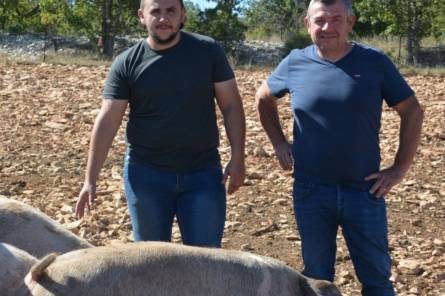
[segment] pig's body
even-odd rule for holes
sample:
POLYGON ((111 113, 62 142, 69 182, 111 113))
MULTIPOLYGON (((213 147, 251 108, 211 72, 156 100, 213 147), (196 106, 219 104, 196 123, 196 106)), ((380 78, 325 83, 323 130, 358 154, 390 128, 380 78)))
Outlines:
POLYGON ((32 266, 38 262, 37 259, 26 252, 15 247, 4 243, 0 243, 0 295, 5 296, 12 296, 18 287, 23 283, 23 279, 30 270, 32 266))
POLYGON ((92 245, 76 236, 59 224, 38 210, 21 202, 1 197, 0 198, 0 241, 13 245, 21 249, 26 251, 32 255, 39 258, 49 253, 55 252, 64 253, 74 250, 92 247, 92 245))
POLYGON ((95 248, 75 251, 56 257, 54 262, 33 266, 34 272, 28 275, 28 279, 32 277, 37 280, 27 283, 32 295, 38 296, 61 295, 67 296, 80 295, 98 296, 102 295, 113 296, 122 295, 129 296, 142 295, 159 296, 163 295, 174 296, 247 296, 251 295, 266 296, 291 296, 340 295, 335 286, 328 282, 309 279, 294 271, 280 262, 270 258, 262 257, 243 252, 217 249, 201 248, 158 242, 146 242, 95 248))

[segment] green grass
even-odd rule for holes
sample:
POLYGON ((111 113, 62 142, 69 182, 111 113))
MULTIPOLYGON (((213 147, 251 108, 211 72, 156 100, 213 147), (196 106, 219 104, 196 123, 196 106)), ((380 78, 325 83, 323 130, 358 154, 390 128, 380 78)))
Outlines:
POLYGON ((261 33, 251 32, 247 32, 246 35, 246 40, 260 40, 265 42, 280 43, 284 43, 280 35, 278 34, 273 34, 269 36, 263 36, 265 35, 261 33))
MULTIPOLYGON (((399 68, 404 75, 422 75, 445 76, 445 66, 430 67, 422 66, 411 66, 406 64, 406 60, 407 52, 405 48, 406 39, 402 38, 401 44, 399 37, 394 37, 388 38, 376 36, 376 37, 359 38, 353 39, 357 42, 383 50, 399 68)), ((445 41, 436 39, 432 37, 427 37, 422 40, 421 45, 422 48, 432 48, 445 46, 445 41)))
POLYGON ((429 76, 437 76, 444 77, 445 75, 445 67, 433 67, 435 68, 429 67, 423 67, 405 66, 401 66, 399 69, 402 74, 406 76, 414 75, 429 76))
POLYGON ((55 64, 73 64, 85 66, 100 66, 104 65, 108 66, 111 65, 111 61, 100 56, 96 54, 91 54, 86 53, 82 54, 71 55, 63 54, 52 54, 48 55, 46 59, 46 63, 55 64))
MULTIPOLYGON (((108 66, 111 65, 111 61, 100 56, 87 51, 84 51, 79 53, 73 54, 69 54, 49 52, 46 57, 45 63, 50 64, 55 64, 68 65, 72 64, 86 66, 100 66, 104 65, 108 66)), ((0 63, 17 63, 36 64, 40 64, 44 62, 43 54, 36 56, 32 57, 28 55, 12 56, 4 53, 0 53, 0 63)))

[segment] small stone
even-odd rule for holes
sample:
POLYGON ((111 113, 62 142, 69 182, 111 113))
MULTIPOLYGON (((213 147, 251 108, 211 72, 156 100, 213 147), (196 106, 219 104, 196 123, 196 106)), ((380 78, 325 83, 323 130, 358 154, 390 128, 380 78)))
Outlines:
POLYGON ((265 150, 263 147, 259 146, 257 147, 255 147, 253 151, 253 155, 259 157, 269 157, 269 155, 265 150))
POLYGON ((72 214, 73 212, 73 207, 70 205, 65 204, 60 208, 60 212, 63 214, 72 214))
POLYGON ((445 244, 443 240, 438 239, 434 239, 433 243, 435 246, 439 246, 441 247, 445 246, 445 244))
POLYGON ((416 287, 414 287, 410 289, 409 292, 409 293, 416 294, 416 295, 419 294, 418 288, 416 287))
POLYGON ((299 236, 298 236, 294 234, 290 235, 287 235, 286 238, 285 236, 286 240, 291 241, 298 241, 300 240, 299 236))
POLYGON ((259 180, 264 178, 261 176, 262 175, 256 172, 253 172, 247 175, 248 180, 249 179, 255 179, 259 180))
POLYGON ((284 206, 288 204, 288 200, 287 199, 281 198, 282 199, 277 199, 272 202, 273 205, 280 205, 284 206))
POLYGON ((241 246, 241 250, 244 251, 251 251, 255 249, 249 244, 244 244, 242 245, 241 246))
POLYGON ((394 283, 399 282, 400 282, 400 275, 397 271, 393 271, 391 276, 390 281, 394 283))
POLYGON ((422 225, 422 220, 420 219, 413 219, 415 220, 411 220, 411 224, 414 226, 418 227, 422 225))
POLYGON ((269 233, 274 231, 279 230, 279 228, 277 224, 275 223, 270 224, 270 225, 259 228, 259 229, 252 233, 252 235, 256 236, 260 236, 264 234, 269 233))
POLYGON ((242 223, 238 221, 229 221, 228 223, 227 221, 225 227, 228 229, 233 229, 238 227, 242 225, 242 223))
POLYGON ((415 260, 405 259, 404 260, 400 260, 400 261, 397 267, 399 271, 403 274, 416 275, 420 275, 423 271, 423 270, 419 262, 415 260))

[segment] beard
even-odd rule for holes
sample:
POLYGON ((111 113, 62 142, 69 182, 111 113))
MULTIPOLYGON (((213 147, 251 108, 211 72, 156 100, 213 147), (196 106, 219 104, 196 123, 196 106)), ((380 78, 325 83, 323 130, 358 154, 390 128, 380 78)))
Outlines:
POLYGON ((178 35, 179 31, 173 32, 170 36, 165 39, 162 39, 159 35, 155 34, 153 34, 151 35, 156 42, 156 43, 164 45, 168 44, 173 41, 176 37, 178 35))
POLYGON ((164 39, 163 39, 157 34, 153 32, 149 32, 150 36, 159 44, 164 45, 171 43, 176 37, 179 33, 180 31, 183 27, 183 23, 182 22, 177 30, 168 37, 164 39))

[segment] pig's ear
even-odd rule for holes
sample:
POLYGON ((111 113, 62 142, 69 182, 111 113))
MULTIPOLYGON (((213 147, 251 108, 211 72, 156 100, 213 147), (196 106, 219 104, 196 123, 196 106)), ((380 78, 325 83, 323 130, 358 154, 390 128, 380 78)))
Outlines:
POLYGON ((300 282, 301 288, 302 286, 303 294, 301 295, 320 296, 342 296, 342 295, 334 284, 328 281, 322 280, 317 280, 309 278, 303 278, 300 282))
POLYGON ((58 255, 57 253, 52 253, 48 255, 47 255, 32 267, 29 273, 31 277, 32 280, 38 282, 40 279, 46 268, 55 260, 58 255))

